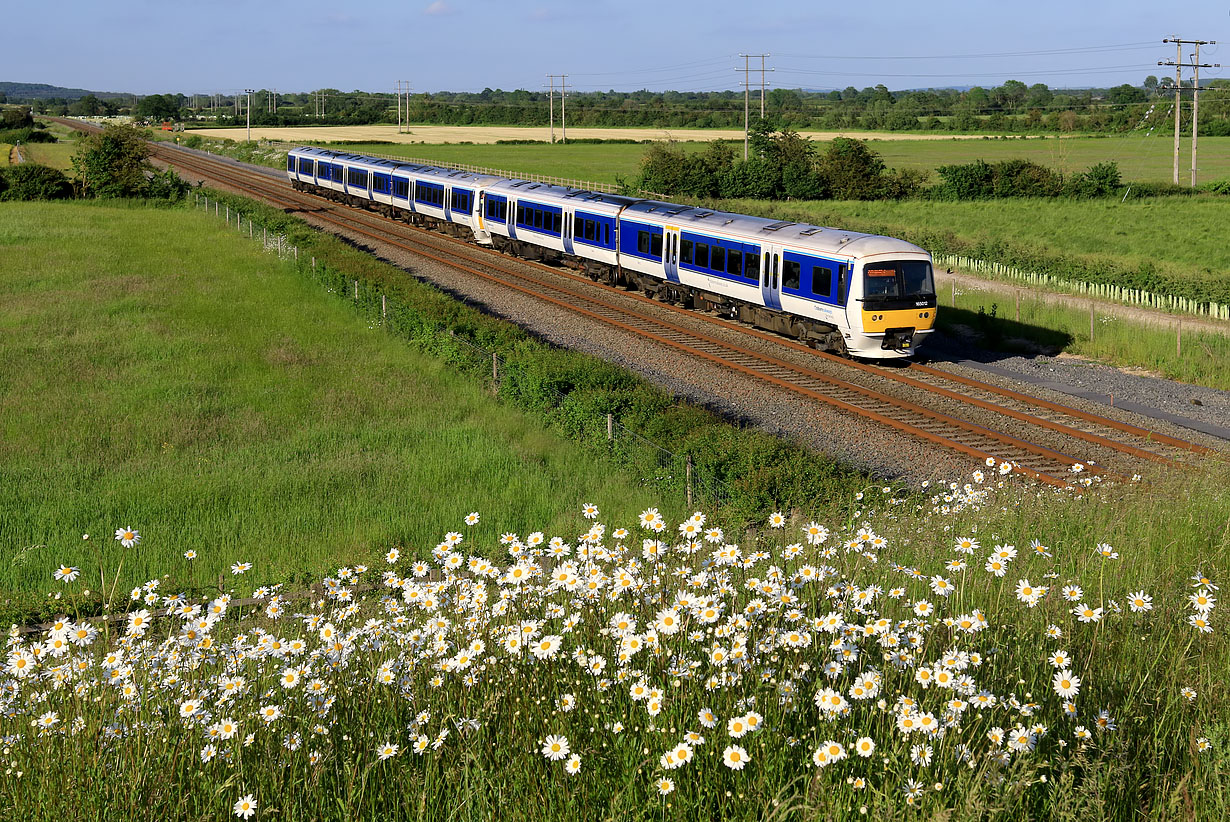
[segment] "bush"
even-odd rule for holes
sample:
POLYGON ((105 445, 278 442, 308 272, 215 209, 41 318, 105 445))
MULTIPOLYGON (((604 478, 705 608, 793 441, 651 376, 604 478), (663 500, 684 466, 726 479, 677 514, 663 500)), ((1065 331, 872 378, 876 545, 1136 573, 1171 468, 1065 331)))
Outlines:
POLYGON ((989 164, 982 160, 967 164, 940 166, 936 171, 943 182, 932 190, 932 195, 938 199, 955 200, 974 200, 1001 197, 1057 197, 1063 190, 1062 176, 1048 168, 1024 159, 1016 159, 989 164))
POLYGON ((72 186, 67 177, 59 170, 35 163, 23 163, 12 167, 5 172, 6 186, 0 195, 0 199, 11 201, 50 200, 71 198, 73 191, 72 186))
POLYGON ((1064 186, 1064 190, 1069 196, 1080 197, 1089 197, 1108 196, 1116 193, 1121 186, 1121 177, 1117 165, 1113 160, 1095 165, 1083 173, 1077 174, 1070 178, 1064 186))

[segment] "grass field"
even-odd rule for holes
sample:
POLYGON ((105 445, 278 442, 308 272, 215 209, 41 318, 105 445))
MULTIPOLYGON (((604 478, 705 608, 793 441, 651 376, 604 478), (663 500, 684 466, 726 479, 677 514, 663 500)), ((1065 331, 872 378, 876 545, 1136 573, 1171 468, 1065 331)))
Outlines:
POLYGON ((27 162, 34 162, 67 172, 72 170, 71 157, 78 149, 76 142, 58 142, 56 143, 31 143, 22 146, 23 156, 27 162))
POLYGON ((500 409, 475 384, 374 330, 251 243, 190 212, 72 204, 6 204, 0 235, 0 538, 7 559, 0 561, 0 599, 43 589, 49 565, 80 565, 97 584, 100 567, 120 589, 170 573, 169 585, 190 587, 213 582, 236 561, 259 559, 256 577, 269 582, 359 561, 373 562, 395 544, 418 550, 458 526, 477 501, 506 527, 549 526, 562 500, 575 509, 584 497, 631 514, 647 497, 626 477, 596 465, 583 449, 563 443, 527 419, 500 409), (157 548, 124 550, 109 535, 120 526, 138 527, 157 548))
POLYGON ((1072 493, 1045 492, 985 467, 963 488, 838 490, 815 510, 787 511, 781 530, 701 518, 651 499, 639 484, 504 407, 439 361, 418 353, 218 221, 191 212, 74 204, 8 205, 0 229, 0 577, 68 610, 103 571, 121 574, 119 598, 132 614, 103 633, 68 627, 10 641, 0 683, 4 805, 22 820, 177 818, 228 818, 252 806, 258 819, 760 819, 1171 819, 1222 820, 1230 811, 1230 648, 1215 588, 1227 573, 1226 466, 1072 493), (161 620, 148 612, 223 571, 227 593, 245 597, 260 583, 315 575, 341 565, 311 602, 265 599, 264 607, 222 603, 214 590, 172 601, 186 615, 161 620), (141 529, 142 541, 127 551, 110 536, 121 525, 141 529), (237 560, 255 563, 242 577, 222 570, 237 560))
MULTIPOLYGON (((1168 182, 1172 180, 1172 143, 1156 136, 1146 139, 1139 136, 1008 139, 993 138, 977 139, 904 140, 872 137, 870 143, 890 167, 933 170, 942 165, 1024 158, 1067 173, 1082 171, 1100 162, 1116 161, 1125 181, 1168 182)), ((356 144, 345 149, 460 163, 530 173, 570 177, 604 183, 613 183, 618 175, 628 180, 637 174, 645 146, 633 144, 556 144, 514 145, 482 144, 464 145, 459 142, 451 144, 356 144)), ((1207 137, 1201 140, 1201 182, 1230 178, 1230 137, 1207 137)), ((1190 179, 1190 146, 1181 153, 1180 179, 1185 185, 1190 179)), ((684 150, 704 150, 705 142, 683 142, 684 150)), ((817 140, 820 150, 828 144, 817 140)))

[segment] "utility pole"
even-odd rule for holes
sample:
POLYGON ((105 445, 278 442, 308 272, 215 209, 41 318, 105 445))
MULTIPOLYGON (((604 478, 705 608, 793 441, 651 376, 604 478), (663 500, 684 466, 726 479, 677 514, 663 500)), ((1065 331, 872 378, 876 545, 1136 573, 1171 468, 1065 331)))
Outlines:
POLYGON ((1198 109, 1199 68, 1220 67, 1220 64, 1200 64, 1199 59, 1199 46, 1216 43, 1216 41, 1186 40, 1175 37, 1163 39, 1163 43, 1176 43, 1176 59, 1172 61, 1159 61, 1158 65, 1174 65, 1176 70, 1175 89, 1175 127, 1173 153, 1173 182, 1177 185, 1179 181, 1180 119, 1181 97, 1181 68, 1186 67, 1194 69, 1193 90, 1192 151, 1191 186, 1195 188, 1197 180, 1198 109), (1182 63, 1182 45, 1195 45, 1195 52, 1191 63, 1182 63))
POLYGON ((402 99, 401 82, 399 79, 397 82, 397 133, 402 133, 402 114, 401 103, 402 99))
MULTIPOLYGON (((748 143, 750 112, 750 58, 758 56, 761 60, 761 96, 760 100, 761 106, 761 119, 765 114, 765 72, 774 70, 765 68, 764 61, 770 54, 739 54, 746 61, 742 70, 745 76, 743 83, 745 90, 745 128, 744 151, 744 160, 748 160, 748 143)), ((741 70, 736 67, 736 71, 741 70)))
MULTIPOLYGON (((247 116, 247 142, 251 142, 250 125, 251 95, 255 92, 251 89, 246 89, 245 92, 247 96, 247 100, 245 109, 247 116)), ((237 102, 238 100, 238 94, 237 96, 237 102)))
MULTIPOLYGON (((761 93, 760 98, 761 108, 760 115, 762 119, 765 117, 765 98, 766 84, 765 75, 766 71, 765 64, 765 58, 770 55, 764 54, 760 55, 761 61, 761 93)), ((768 69, 768 71, 773 71, 773 69, 768 69)))
POLYGON ((554 135, 554 107, 553 103, 554 87, 554 79, 557 75, 547 74, 550 82, 549 99, 549 125, 550 143, 554 144, 555 140, 554 135))
POLYGON ((565 109, 566 87, 566 79, 568 75, 564 74, 549 74, 545 75, 550 79, 549 102, 550 143, 555 143, 554 120, 554 103, 553 105, 555 79, 559 77, 561 88, 561 108, 562 142, 566 144, 566 114, 565 109))

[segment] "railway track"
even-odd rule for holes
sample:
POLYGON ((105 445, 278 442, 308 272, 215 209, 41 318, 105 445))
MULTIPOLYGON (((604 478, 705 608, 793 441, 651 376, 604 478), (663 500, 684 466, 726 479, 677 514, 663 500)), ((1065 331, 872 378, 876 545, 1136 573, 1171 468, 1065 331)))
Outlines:
POLYGON ((1189 455, 1211 453, 1206 447, 915 362, 904 368, 890 368, 851 361, 811 349, 796 342, 709 315, 680 308, 597 283, 568 270, 506 256, 445 235, 296 191, 284 179, 161 144, 152 144, 155 158, 204 179, 322 222, 338 230, 392 246, 654 342, 677 353, 727 369, 786 392, 826 404, 976 460, 1012 464, 1017 471, 1054 486, 1073 486, 1073 466, 1079 463, 1090 473, 1122 478, 1141 462, 1180 465, 1189 455), (1039 431, 1070 444, 1056 449, 1035 441, 1039 431), (1109 470, 1094 454, 1113 455, 1117 470, 1109 470), (770 346, 782 355, 765 351, 770 346))

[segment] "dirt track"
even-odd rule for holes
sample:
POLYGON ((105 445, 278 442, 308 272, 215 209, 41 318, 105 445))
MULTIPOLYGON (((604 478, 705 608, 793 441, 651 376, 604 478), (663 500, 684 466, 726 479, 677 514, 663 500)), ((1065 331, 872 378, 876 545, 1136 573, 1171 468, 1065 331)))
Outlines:
MULTIPOLYGON (((362 126, 255 127, 251 129, 252 139, 294 142, 352 141, 378 140, 409 144, 414 143, 438 144, 467 142, 479 144, 490 144, 502 140, 549 140, 549 129, 545 127, 484 126, 413 126, 408 133, 398 133, 396 125, 370 125, 362 126)), ((743 130, 630 128, 579 128, 567 130, 573 139, 612 139, 696 141, 706 142, 716 139, 742 140, 743 130)), ((846 132, 803 132, 804 136, 817 140, 830 140, 836 137, 849 137, 864 140, 928 140, 981 139, 981 135, 932 135, 850 131, 846 132)), ((243 140, 247 135, 245 129, 190 129, 189 133, 220 139, 243 140)), ((563 135, 557 125, 556 132, 557 141, 563 135)))

